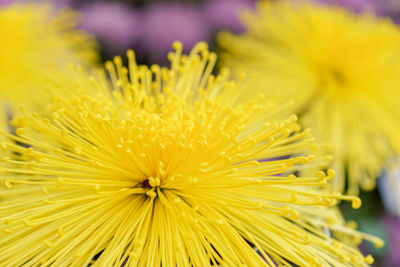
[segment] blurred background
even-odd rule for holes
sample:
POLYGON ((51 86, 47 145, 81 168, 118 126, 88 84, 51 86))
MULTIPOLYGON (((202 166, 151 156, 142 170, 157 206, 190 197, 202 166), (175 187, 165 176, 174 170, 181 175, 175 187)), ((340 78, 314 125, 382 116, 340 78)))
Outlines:
POLYGON ((172 41, 179 40, 183 43, 185 52, 190 51, 191 47, 199 41, 206 41, 213 50, 216 33, 222 29, 239 32, 243 29, 237 17, 238 12, 244 8, 252 8, 255 0, 199 0, 161 1, 137 0, 103 1, 89 0, 85 1, 73 0, 56 0, 58 8, 69 6, 82 13, 82 28, 96 36, 101 45, 101 54, 104 59, 109 59, 118 54, 124 54, 128 48, 133 48, 137 54, 138 63, 163 64, 167 63, 165 56, 167 52, 171 50, 172 41))
MULTIPOLYGON (((53 2, 60 8, 69 6, 83 13, 82 28, 95 35, 100 43, 103 58, 108 59, 117 54, 123 54, 129 48, 133 48, 139 56, 138 61, 142 63, 153 63, 166 64, 165 53, 170 50, 171 44, 175 39, 183 42, 186 52, 190 50, 191 46, 199 41, 205 41, 210 45, 211 49, 214 48, 216 32, 224 29, 235 32, 243 31, 238 15, 242 9, 255 7, 255 0, 107 0, 54 0, 53 2)), ((400 22, 400 0, 320 0, 318 1, 330 5, 339 5, 357 12, 368 10, 372 11, 380 16, 389 17, 396 21, 400 22)), ((12 0, 0 0, 6 2, 12 2, 12 0)))
MULTIPOLYGON (((56 9, 70 7, 81 12, 82 16, 81 23, 82 28, 95 36, 100 44, 100 52, 103 61, 110 59, 115 55, 123 55, 129 47, 136 51, 138 62, 144 64, 168 64, 165 56, 174 40, 181 40, 187 53, 197 41, 206 41, 211 49, 215 49, 215 41, 216 33, 222 30, 237 32, 244 31, 237 16, 242 9, 254 8, 255 0, 182 0, 178 1, 126 0, 112 0, 106 1, 88 0, 84 1, 76 0, 55 0, 56 9)), ((362 208, 356 211, 347 206, 342 206, 345 218, 357 222, 360 229, 384 239, 386 244, 382 249, 376 249, 368 244, 362 244, 362 250, 367 254, 372 254, 376 260, 373 266, 400 266, 400 219, 395 215, 398 208, 395 203, 399 203, 400 193, 392 183, 400 184, 400 171, 389 171, 382 174, 378 187, 375 191, 361 194, 363 202, 362 208)), ((382 17, 386 17, 400 24, 400 0, 319 0, 328 5, 340 5, 355 12, 372 12, 382 17)), ((0 4, 5 5, 14 1, 6 0, 0 0, 0 4)))

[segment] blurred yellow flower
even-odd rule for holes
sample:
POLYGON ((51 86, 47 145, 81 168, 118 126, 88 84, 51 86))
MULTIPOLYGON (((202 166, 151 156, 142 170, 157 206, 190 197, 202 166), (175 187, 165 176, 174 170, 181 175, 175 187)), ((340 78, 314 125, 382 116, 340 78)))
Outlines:
POLYGON ((389 19, 378 19, 372 14, 354 14, 339 7, 325 6, 305 1, 298 3, 283 1, 264 1, 259 3, 254 13, 246 12, 242 18, 248 31, 241 35, 222 33, 218 41, 223 49, 223 64, 233 68, 236 73, 246 71, 259 72, 253 91, 249 91, 248 95, 255 94, 257 90, 267 93, 279 93, 286 99, 293 99, 294 103, 292 111, 303 115, 302 121, 306 127, 311 127, 316 138, 320 141, 331 141, 335 160, 334 166, 339 176, 334 183, 335 189, 343 191, 346 186, 350 194, 358 194, 359 186, 368 191, 375 187, 375 180, 380 174, 386 162, 391 156, 400 154, 400 143, 398 137, 400 129, 400 31, 389 19), (345 179, 348 175, 347 186, 345 179))
POLYGON ((243 104, 235 104, 244 81, 230 81, 228 71, 224 70, 217 77, 212 74, 216 58, 203 42, 196 45, 189 55, 181 55, 182 47, 180 43, 174 43, 175 52, 170 52, 171 68, 137 66, 133 52, 128 50, 129 68, 124 67, 119 56, 106 64, 107 74, 101 70, 90 76, 79 70, 75 70, 78 85, 66 88, 76 97, 66 98, 59 94, 52 97, 54 113, 48 118, 28 112, 13 121, 17 125, 16 136, 3 133, 14 142, 2 142, 0 146, 4 152, 22 155, 20 159, 1 158, 2 187, 0 191, 0 262, 6 266, 35 265, 74 266, 119 266, 125 262, 125 266, 275 266, 287 265, 291 262, 299 265, 365 266, 373 260, 371 256, 363 257, 355 245, 364 238, 382 246, 380 240, 347 227, 334 207, 338 200, 349 200, 356 209, 362 204, 358 198, 334 193, 323 193, 326 180, 333 178, 334 171, 319 172, 313 177, 296 177, 292 172, 318 164, 318 159, 307 152, 315 146, 307 131, 301 131, 294 115, 284 120, 274 119, 286 108, 260 96, 243 104), (34 137, 29 137, 25 129, 35 132, 34 137))
POLYGON ((94 40, 90 36, 76 28, 77 16, 73 11, 68 9, 57 12, 47 4, 24 4, 20 3, 0 7, 0 35, 1 39, 0 46, 0 98, 2 102, 16 106, 22 105, 31 106, 43 106, 46 102, 45 95, 38 90, 43 87, 46 80, 50 78, 62 84, 71 78, 66 70, 66 63, 78 63, 88 65, 93 63, 97 60, 96 45, 94 40))

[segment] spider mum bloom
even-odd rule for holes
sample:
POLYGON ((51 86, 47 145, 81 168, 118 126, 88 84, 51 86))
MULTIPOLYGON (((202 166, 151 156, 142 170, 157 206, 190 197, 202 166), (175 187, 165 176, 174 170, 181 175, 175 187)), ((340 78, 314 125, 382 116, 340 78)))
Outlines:
POLYGON ((189 55, 181 55, 182 47, 180 43, 174 43, 175 52, 170 52, 171 68, 136 66, 133 51, 127 53, 129 61, 128 68, 123 67, 120 56, 106 64, 107 74, 100 70, 92 77, 79 70, 75 70, 77 81, 70 89, 75 96, 66 98, 57 95, 52 98, 54 113, 48 118, 26 112, 12 122, 18 127, 15 136, 5 133, 13 142, 2 142, 0 146, 6 154, 19 155, 19 158, 2 157, 2 183, 0 209, 0 262, 6 265, 31 265, 114 266, 190 266, 273 266, 292 263, 300 265, 347 265, 362 266, 372 262, 371 256, 363 257, 353 243, 365 238, 380 245, 381 241, 347 227, 333 206, 339 200, 350 200, 356 209, 361 203, 358 198, 334 193, 324 193, 323 187, 327 179, 333 178, 333 171, 320 172, 314 177, 298 177, 289 173, 318 163, 319 159, 307 154, 314 144, 307 131, 301 131, 294 115, 282 120, 275 119, 285 108, 261 97, 242 104, 235 104, 238 88, 244 83, 231 81, 227 70, 216 76, 211 75, 216 59, 215 54, 208 51, 204 43, 197 44, 189 55), (334 237, 348 239, 346 243, 334 237), (34 131, 33 138, 27 133, 34 131))
POLYGON ((20 3, 0 7, 0 34, 1 38, 0 47, 0 99, 9 102, 14 105, 36 105, 45 103, 43 95, 38 93, 46 80, 50 76, 62 83, 71 78, 66 71, 66 64, 72 62, 88 65, 92 63, 97 59, 94 40, 88 35, 76 29, 77 14, 70 10, 56 11, 46 4, 24 4, 20 3))
POLYGON ((358 194, 359 187, 368 191, 375 187, 375 180, 379 175, 387 159, 396 154, 400 154, 400 144, 397 139, 400 128, 400 113, 398 109, 400 102, 400 30, 388 19, 379 19, 367 13, 357 15, 338 7, 320 5, 312 2, 302 2, 298 4, 286 1, 259 2, 257 9, 254 13, 245 13, 243 19, 247 30, 242 36, 225 33, 220 35, 219 42, 225 51, 222 64, 232 67, 234 73, 246 70, 260 72, 253 87, 268 93, 279 91, 284 97, 296 100, 292 111, 303 115, 302 122, 313 130, 313 134, 319 141, 330 141, 332 145, 332 153, 336 160, 334 165, 339 177, 334 182, 335 189, 342 191, 346 186, 345 176, 348 176, 347 187, 350 194, 358 194))

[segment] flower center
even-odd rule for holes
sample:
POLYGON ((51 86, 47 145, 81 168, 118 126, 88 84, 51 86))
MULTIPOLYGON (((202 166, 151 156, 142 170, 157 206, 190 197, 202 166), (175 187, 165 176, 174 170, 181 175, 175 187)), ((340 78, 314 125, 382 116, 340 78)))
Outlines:
POLYGON ((342 70, 337 67, 331 66, 324 66, 326 67, 321 67, 318 69, 317 76, 318 77, 320 86, 324 88, 328 88, 333 85, 335 89, 340 88, 346 83, 346 78, 342 70))
POLYGON ((146 179, 139 185, 144 189, 147 189, 146 195, 152 198, 155 198, 157 195, 157 190, 161 185, 161 181, 159 177, 150 177, 146 179))
POLYGON ((332 78, 335 82, 340 84, 344 82, 345 78, 343 74, 339 71, 335 69, 332 69, 331 72, 331 76, 332 78))
POLYGON ((151 187, 149 181, 149 179, 144 180, 141 184, 141 187, 144 189, 150 189, 151 187))

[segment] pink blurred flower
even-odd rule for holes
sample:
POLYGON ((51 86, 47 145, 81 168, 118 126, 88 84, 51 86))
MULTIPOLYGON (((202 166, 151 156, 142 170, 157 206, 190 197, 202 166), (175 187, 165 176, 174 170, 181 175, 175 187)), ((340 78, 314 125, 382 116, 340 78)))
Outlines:
POLYGON ((381 0, 381 1, 385 7, 388 11, 391 10, 396 12, 400 12, 400 1, 398 0, 381 0))
POLYGON ((396 23, 400 24, 400 1, 398 0, 381 0, 383 14, 392 18, 396 23))
POLYGON ((139 39, 142 34, 142 19, 138 12, 137 12, 125 4, 121 3, 114 3, 98 2, 83 8, 81 11, 83 15, 82 27, 86 30, 94 35, 102 42, 106 49, 111 54, 119 54, 124 53, 127 49, 131 47, 134 42, 139 39))
POLYGON ((378 14, 380 14, 382 8, 381 4, 381 0, 320 0, 318 1, 324 3, 329 4, 338 5, 349 8, 350 9, 356 12, 360 12, 369 10, 373 11, 378 14))
MULTIPOLYGON (((36 2, 38 3, 42 3, 45 1, 41 0, 0 0, 0 6, 5 5, 7 5, 13 3, 17 3, 21 4, 28 3, 36 2)), ((70 5, 72 0, 54 0, 52 1, 47 1, 52 4, 51 5, 57 9, 65 6, 69 6, 70 5)))
POLYGON ((0 0, 0 6, 5 5, 7 5, 15 2, 15 0, 0 0))
POLYGON ((207 41, 209 30, 208 25, 202 17, 199 11, 189 6, 181 6, 173 4, 167 5, 155 5, 148 9, 142 25, 145 33, 141 41, 141 45, 149 52, 151 59, 157 61, 162 60, 167 52, 171 50, 171 44, 177 39, 183 43, 185 52, 190 51, 193 45, 200 41, 207 41))
POLYGON ((241 10, 255 6, 254 5, 254 1, 250 0, 210 0, 205 4, 203 16, 207 19, 211 26, 213 28, 217 30, 223 28, 231 30, 238 32, 245 30, 244 29, 240 22, 238 18, 241 10))
POLYGON ((383 222, 388 234, 389 239, 388 242, 388 250, 384 258, 384 266, 400 266, 400 219, 394 216, 387 216, 383 218, 383 222))

